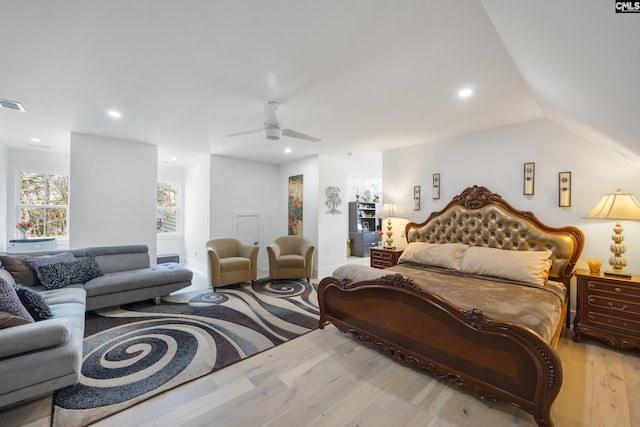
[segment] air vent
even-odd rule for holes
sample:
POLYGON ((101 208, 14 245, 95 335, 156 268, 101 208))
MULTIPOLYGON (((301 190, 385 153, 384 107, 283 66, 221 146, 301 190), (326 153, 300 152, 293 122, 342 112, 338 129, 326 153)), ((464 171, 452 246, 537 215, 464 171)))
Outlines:
POLYGON ((25 112, 25 110, 21 103, 14 101, 7 100, 3 99, 0 99, 0 108, 5 109, 9 109, 18 111, 25 112))

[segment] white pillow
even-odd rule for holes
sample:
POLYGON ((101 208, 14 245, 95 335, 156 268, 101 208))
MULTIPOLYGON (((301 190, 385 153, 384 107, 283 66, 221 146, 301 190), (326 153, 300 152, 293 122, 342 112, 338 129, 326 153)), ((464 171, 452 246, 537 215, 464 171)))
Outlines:
POLYGON ((544 286, 548 278, 551 265, 551 251, 526 251, 506 250, 474 246, 468 248, 463 257, 460 271, 465 273, 498 277, 534 285, 539 286, 544 286))
POLYGON ((462 258, 465 252, 469 246, 462 243, 447 243, 439 244, 423 242, 410 242, 400 257, 398 262, 412 262, 456 270, 460 270, 462 258))

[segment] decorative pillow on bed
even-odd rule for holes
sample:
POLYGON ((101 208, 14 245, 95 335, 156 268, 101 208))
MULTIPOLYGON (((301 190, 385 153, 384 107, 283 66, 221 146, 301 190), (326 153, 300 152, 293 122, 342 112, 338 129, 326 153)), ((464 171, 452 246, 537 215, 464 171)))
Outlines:
POLYGON ((48 289, 56 289, 64 287, 74 283, 85 283, 94 278, 101 276, 102 272, 94 256, 88 256, 69 262, 61 262, 37 267, 36 271, 43 286, 48 289))
POLYGON ((548 278, 551 265, 551 251, 524 251, 506 250, 482 247, 469 247, 464 254, 460 271, 464 273, 498 277, 524 283, 540 286, 544 286, 548 278))
POLYGON ((410 242, 399 259, 399 263, 406 262, 412 262, 456 270, 460 270, 464 253, 470 247, 462 243, 448 243, 438 244, 423 242, 410 242))

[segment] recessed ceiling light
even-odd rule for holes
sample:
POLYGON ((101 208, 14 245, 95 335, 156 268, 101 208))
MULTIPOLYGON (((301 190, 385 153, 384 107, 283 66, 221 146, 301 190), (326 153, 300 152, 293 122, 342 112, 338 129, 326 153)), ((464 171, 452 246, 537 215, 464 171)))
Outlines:
POLYGON ((108 113, 109 116, 113 118, 121 118, 122 116, 122 115, 119 111, 115 110, 109 110, 108 113))
POLYGON ((292 151, 292 149, 290 148, 285 148, 284 151, 286 153, 291 153, 292 151))
POLYGON ((39 144, 33 143, 28 145, 31 147, 43 149, 51 149, 51 146, 49 145, 39 144))
POLYGON ((175 157, 171 157, 170 159, 171 161, 175 161, 178 159, 175 157))
POLYGON ((461 98, 467 98, 473 95, 473 90, 470 88, 463 88, 458 92, 458 96, 461 98))
POLYGON ((37 138, 30 138, 30 141, 35 142, 41 142, 41 139, 37 138))

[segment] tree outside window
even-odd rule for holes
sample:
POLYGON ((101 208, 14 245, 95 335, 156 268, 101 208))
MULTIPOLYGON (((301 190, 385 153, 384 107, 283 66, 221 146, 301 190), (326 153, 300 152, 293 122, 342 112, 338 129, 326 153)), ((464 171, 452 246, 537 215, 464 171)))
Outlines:
POLYGON ((32 172, 19 172, 19 191, 18 220, 32 223, 34 226, 30 232, 30 236, 36 238, 51 237, 62 238, 68 236, 69 181, 69 176, 32 172))
POLYGON ((179 232, 179 188, 178 184, 172 183, 159 182, 157 185, 157 197, 156 230, 158 234, 174 234, 179 232))

